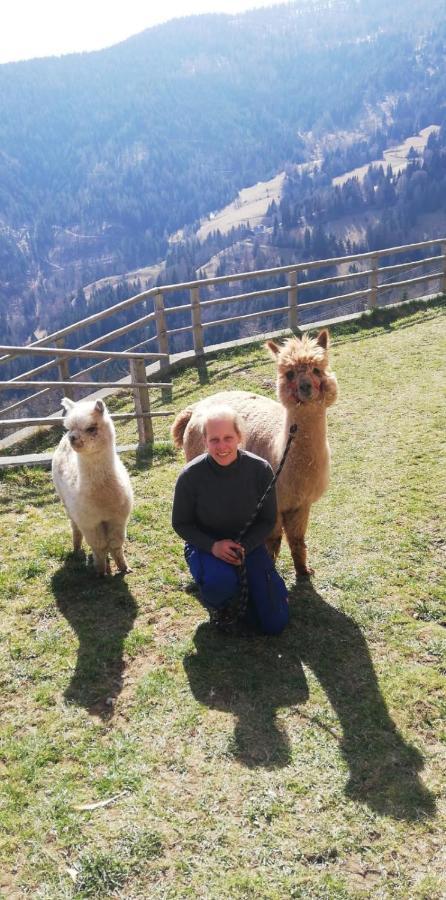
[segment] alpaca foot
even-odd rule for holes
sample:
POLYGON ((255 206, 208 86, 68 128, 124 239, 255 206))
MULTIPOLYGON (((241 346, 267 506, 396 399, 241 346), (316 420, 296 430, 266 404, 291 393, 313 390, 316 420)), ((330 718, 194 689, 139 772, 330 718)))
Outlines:
POLYGON ((131 568, 129 566, 125 556, 122 549, 112 550, 112 555, 118 569, 121 574, 127 574, 131 572, 131 568))
POLYGON ((97 554, 93 553, 93 560, 97 578, 102 578, 106 576, 111 574, 110 560, 104 557, 96 555, 97 554))
POLYGON ((314 568, 304 565, 306 566, 300 566, 296 568, 296 573, 298 577, 307 578, 309 578, 315 574, 315 572, 314 568))

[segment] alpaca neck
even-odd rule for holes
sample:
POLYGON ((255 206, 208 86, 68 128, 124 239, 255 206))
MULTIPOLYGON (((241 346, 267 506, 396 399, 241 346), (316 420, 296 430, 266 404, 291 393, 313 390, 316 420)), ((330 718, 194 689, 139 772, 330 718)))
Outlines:
POLYGON ((326 408, 321 404, 310 403, 312 404, 301 404, 285 409, 284 426, 282 437, 283 444, 285 444, 288 438, 291 426, 297 425, 298 429, 296 436, 297 441, 304 439, 306 435, 314 435, 316 431, 326 432, 326 408))
POLYGON ((99 451, 89 454, 77 454, 79 470, 82 476, 86 478, 92 478, 97 481, 103 481, 107 479, 112 475, 116 468, 116 455, 114 442, 99 451))

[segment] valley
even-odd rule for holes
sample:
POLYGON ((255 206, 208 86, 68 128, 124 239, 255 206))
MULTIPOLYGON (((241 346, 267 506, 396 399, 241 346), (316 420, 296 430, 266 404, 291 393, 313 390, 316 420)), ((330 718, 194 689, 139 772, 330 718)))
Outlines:
POLYGON ((371 10, 365 0, 309 0, 238 15, 192 17, 147 31, 103 52, 0 65, 0 327, 8 343, 18 343, 48 333, 156 284, 179 283, 212 274, 220 275, 367 250, 434 236, 446 213, 446 117, 442 99, 445 95, 446 14, 438 0, 395 0, 391 10, 382 2, 371 10))

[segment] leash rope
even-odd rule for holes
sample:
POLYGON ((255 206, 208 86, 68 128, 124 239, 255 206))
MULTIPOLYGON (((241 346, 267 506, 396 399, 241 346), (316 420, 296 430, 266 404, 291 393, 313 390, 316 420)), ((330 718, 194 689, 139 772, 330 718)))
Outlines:
MULTIPOLYGON (((209 609, 210 621, 223 631, 231 632, 236 624, 246 613, 249 597, 249 591, 245 559, 241 557, 241 563, 238 569, 240 589, 234 600, 221 610, 209 609)), ((241 530, 237 538, 237 543, 241 543, 243 538, 254 523, 262 508, 266 499, 274 487, 282 471, 292 442, 296 435, 298 428, 297 424, 290 427, 286 445, 276 472, 257 504, 253 513, 241 530)))

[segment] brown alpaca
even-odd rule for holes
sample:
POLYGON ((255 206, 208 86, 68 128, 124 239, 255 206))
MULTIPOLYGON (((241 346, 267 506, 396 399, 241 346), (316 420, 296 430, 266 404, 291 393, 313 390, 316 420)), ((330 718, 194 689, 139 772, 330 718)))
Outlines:
POLYGON ((266 397, 243 391, 231 391, 217 393, 182 411, 175 419, 171 431, 175 446, 183 447, 188 461, 205 451, 201 427, 202 415, 208 404, 230 404, 241 415, 244 422, 246 449, 268 460, 275 472, 278 466, 288 437, 290 426, 296 424, 298 428, 297 435, 292 443, 282 472, 276 486, 278 506, 278 516, 275 528, 268 541, 268 548, 274 559, 278 555, 284 530, 298 575, 312 574, 312 569, 308 567, 305 539, 311 505, 320 498, 328 485, 330 460, 330 452, 327 437, 326 409, 337 400, 337 382, 335 374, 329 370, 328 356, 329 332, 324 328, 315 340, 307 336, 287 339, 283 345, 268 340, 267 346, 277 363, 277 394, 279 403, 266 397))

